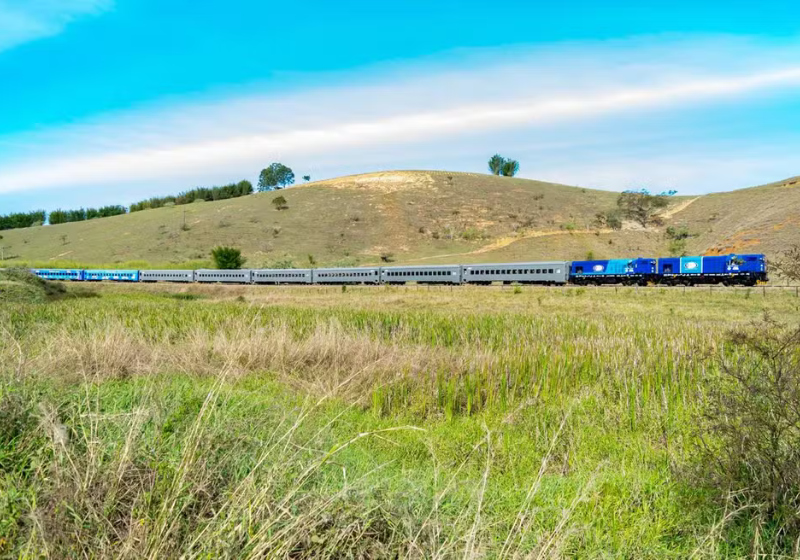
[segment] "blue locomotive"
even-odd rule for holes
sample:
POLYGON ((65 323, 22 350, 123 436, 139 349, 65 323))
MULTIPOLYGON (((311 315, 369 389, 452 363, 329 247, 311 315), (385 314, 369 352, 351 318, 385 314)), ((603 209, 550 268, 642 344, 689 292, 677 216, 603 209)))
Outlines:
POLYGON ((728 255, 685 257, 673 257, 658 259, 658 275, 661 283, 674 285, 679 284, 718 284, 733 285, 737 284, 754 285, 758 282, 767 280, 767 265, 765 256, 761 254, 745 254, 741 255, 732 254, 728 255))
POLYGON ((762 254, 729 254, 731 255, 592 260, 501 263, 463 265, 420 265, 410 266, 308 269, 181 270, 92 270, 70 269, 32 269, 33 274, 48 280, 136 282, 178 282, 260 284, 362 284, 366 285, 387 284, 477 284, 510 283, 549 285, 600 285, 604 284, 645 285, 651 284, 670 285, 722 284, 751 286, 768 280, 766 257, 762 254))
POLYGON ((575 284, 609 284, 646 285, 657 280, 657 259, 645 258, 628 259, 595 260, 587 261, 572 261, 570 269, 570 281, 575 284))

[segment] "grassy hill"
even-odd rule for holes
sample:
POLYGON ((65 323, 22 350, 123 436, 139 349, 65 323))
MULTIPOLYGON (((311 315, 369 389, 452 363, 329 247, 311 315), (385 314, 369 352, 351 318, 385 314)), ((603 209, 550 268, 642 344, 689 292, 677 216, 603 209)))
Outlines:
POLYGON ((70 224, 4 231, 3 249, 10 262, 57 266, 69 264, 116 266, 204 266, 213 245, 228 244, 242 248, 251 267, 281 264, 308 265, 311 257, 316 264, 363 265, 388 259, 400 263, 480 262, 548 258, 582 259, 589 253, 599 257, 667 254, 666 226, 686 226, 693 236, 686 243, 690 253, 757 251, 773 255, 790 241, 800 241, 800 181, 794 179, 738 191, 694 197, 675 197, 662 227, 643 229, 627 223, 619 232, 597 228, 595 214, 614 208, 617 193, 529 180, 450 172, 398 171, 358 175, 300 185, 279 193, 288 200, 288 210, 276 210, 271 201, 278 194, 262 193, 238 199, 192 204, 70 224))

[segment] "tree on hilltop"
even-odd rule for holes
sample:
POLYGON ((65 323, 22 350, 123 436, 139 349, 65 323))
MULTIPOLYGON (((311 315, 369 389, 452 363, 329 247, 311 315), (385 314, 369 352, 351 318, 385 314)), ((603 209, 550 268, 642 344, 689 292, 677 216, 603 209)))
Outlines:
POLYGON ((499 176, 501 174, 505 158, 504 158, 498 154, 494 154, 489 160, 488 163, 488 167, 490 171, 493 175, 499 176))
POLYGON ((518 173, 520 165, 518 161, 512 159, 508 159, 504 161, 502 167, 501 172, 502 176, 513 177, 518 173))
POLYGON ((519 172, 519 162, 515 160, 504 157, 498 154, 495 154, 489 159, 488 164, 489 171, 494 175, 499 176, 506 176, 513 177, 519 172))
POLYGON ((270 166, 262 170, 259 176, 258 191, 263 192, 284 188, 288 185, 294 184, 295 180, 295 176, 292 169, 281 163, 271 163, 270 166))

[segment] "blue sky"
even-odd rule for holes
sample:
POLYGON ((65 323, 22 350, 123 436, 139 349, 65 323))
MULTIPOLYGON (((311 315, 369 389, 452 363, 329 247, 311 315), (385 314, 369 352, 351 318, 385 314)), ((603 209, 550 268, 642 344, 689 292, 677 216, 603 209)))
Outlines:
POLYGON ((133 202, 144 197, 256 177, 260 168, 279 160, 316 179, 384 169, 441 169, 484 172, 486 159, 497 151, 521 161, 520 176, 616 190, 641 186, 690 194, 746 187, 800 174, 800 11, 797 2, 687 1, 656 2, 580 1, 569 2, 440 0, 304 2, 177 0, 0 0, 0 212, 133 202))

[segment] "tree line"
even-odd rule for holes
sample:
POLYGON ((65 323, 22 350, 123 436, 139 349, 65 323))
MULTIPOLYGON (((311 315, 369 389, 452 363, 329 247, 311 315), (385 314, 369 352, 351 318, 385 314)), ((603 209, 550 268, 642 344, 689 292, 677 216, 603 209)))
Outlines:
POLYGON ((66 210, 58 209, 50 212, 48 220, 51 225, 82 221, 98 218, 126 214, 126 209, 124 206, 116 205, 103 206, 105 207, 95 208, 66 210))
POLYGON ((46 212, 42 210, 22 213, 13 213, 6 215, 0 215, 0 230, 23 228, 31 227, 35 225, 42 225, 46 219, 46 212))
POLYGON ((135 212, 148 209, 159 208, 168 205, 180 205, 192 203, 198 201, 209 201, 224 200, 248 195, 253 193, 253 186, 251 182, 246 180, 242 180, 237 183, 232 183, 224 186, 204 187, 200 187, 174 195, 162 197, 154 197, 135 203, 130 206, 130 212, 135 212))

